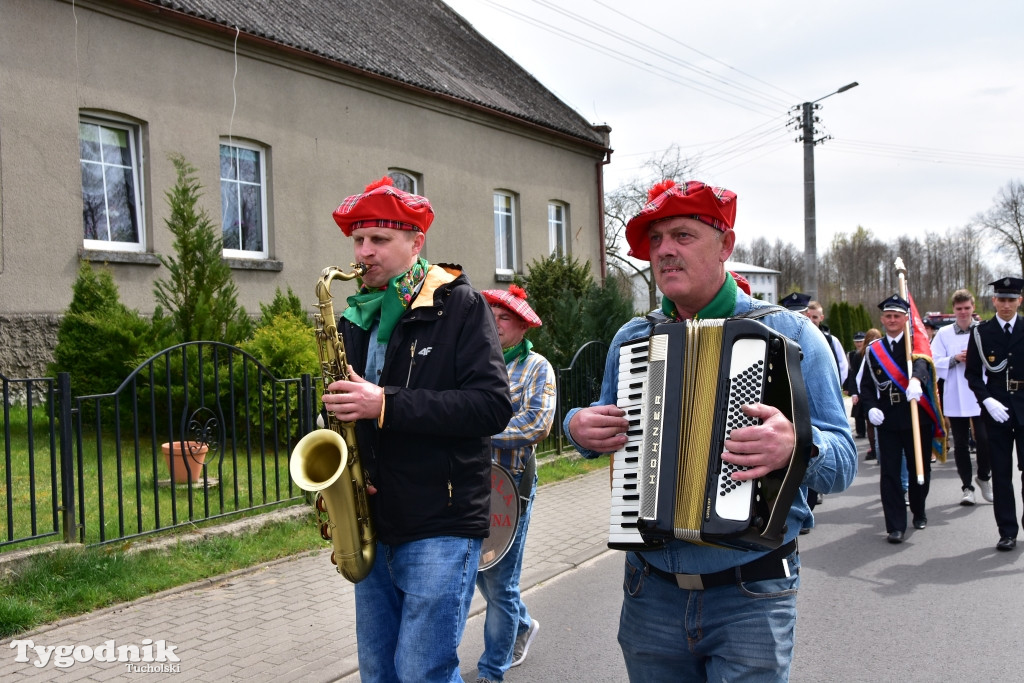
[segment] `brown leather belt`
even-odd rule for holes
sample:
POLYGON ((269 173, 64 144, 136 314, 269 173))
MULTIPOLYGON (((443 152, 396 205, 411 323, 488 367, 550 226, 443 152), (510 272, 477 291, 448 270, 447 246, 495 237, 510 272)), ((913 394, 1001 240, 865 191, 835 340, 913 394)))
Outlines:
POLYGON ((785 578, 799 573, 799 569, 790 567, 786 558, 797 549, 797 543, 795 539, 775 550, 746 564, 708 574, 680 574, 668 572, 649 564, 643 556, 637 553, 640 560, 645 564, 645 572, 676 584, 679 588, 687 590, 704 590, 721 586, 753 581, 785 578))

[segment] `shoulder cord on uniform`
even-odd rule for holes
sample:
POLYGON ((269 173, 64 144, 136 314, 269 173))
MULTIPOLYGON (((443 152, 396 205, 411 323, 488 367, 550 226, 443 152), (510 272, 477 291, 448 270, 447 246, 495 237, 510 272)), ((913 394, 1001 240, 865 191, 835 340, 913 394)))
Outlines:
POLYGON ((877 361, 870 352, 870 347, 882 341, 882 339, 878 339, 871 342, 865 350, 865 358, 864 362, 868 362, 868 372, 876 388, 876 395, 880 397, 883 389, 888 390, 890 385, 894 382, 890 379, 880 383, 876 376, 876 373, 872 371, 872 366, 877 365, 877 361))
POLYGON ((984 355, 982 343, 980 337, 978 324, 972 327, 972 334, 977 348, 978 354, 982 363, 989 374, 994 374, 1001 373, 1006 367, 1008 362, 1008 358, 1004 359, 999 365, 995 366, 991 365, 985 357, 984 355))

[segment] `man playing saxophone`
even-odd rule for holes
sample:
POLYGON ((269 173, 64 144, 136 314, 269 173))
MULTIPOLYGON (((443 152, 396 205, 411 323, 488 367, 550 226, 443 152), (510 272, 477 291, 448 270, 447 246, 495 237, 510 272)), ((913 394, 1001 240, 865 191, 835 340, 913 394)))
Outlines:
POLYGON ((353 238, 355 260, 366 266, 359 293, 350 297, 339 324, 350 366, 349 379, 332 382, 323 397, 324 407, 341 421, 356 422, 356 436, 378 540, 376 559, 369 575, 355 586, 358 653, 361 681, 461 681, 457 648, 462 637, 474 589, 482 539, 488 535, 490 502, 490 436, 502 431, 513 414, 505 365, 490 307, 457 265, 431 265, 419 255, 434 214, 427 198, 400 191, 385 177, 340 204, 333 217, 345 235, 353 238))

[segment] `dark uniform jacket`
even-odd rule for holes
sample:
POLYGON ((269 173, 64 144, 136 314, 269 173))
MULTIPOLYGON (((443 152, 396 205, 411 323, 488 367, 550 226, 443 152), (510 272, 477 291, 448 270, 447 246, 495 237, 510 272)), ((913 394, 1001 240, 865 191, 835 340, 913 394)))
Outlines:
POLYGON ((1018 314, 1011 337, 1007 339, 998 316, 978 324, 972 332, 968 344, 965 374, 968 384, 980 404, 987 398, 994 398, 1015 414, 1018 424, 1024 424, 1024 324, 1022 319, 1018 314), (998 371, 993 370, 1005 362, 1005 366, 998 371), (983 376, 983 369, 987 375, 987 383, 983 376))
MULTIPOLYGON (((910 405, 903 389, 891 381, 888 375, 873 356, 870 348, 878 344, 888 344, 888 337, 883 336, 881 339, 873 341, 865 351, 864 361, 867 365, 864 370, 859 390, 859 400, 865 415, 873 408, 879 408, 886 417, 881 425, 876 427, 877 430, 888 431, 908 430, 912 428, 910 413, 910 405)), ((924 388, 930 379, 929 363, 923 359, 918 359, 913 362, 912 376, 918 378, 924 388)), ((902 337, 891 355, 895 362, 905 373, 907 366, 905 342, 902 337)), ((932 425, 931 420, 919 404, 918 408, 920 424, 932 425)))
MULTIPOLYGON (((375 420, 359 420, 356 425, 357 440, 366 472, 379 491, 369 499, 379 541, 394 544, 438 536, 486 537, 489 529, 491 459, 490 436, 502 432, 513 415, 507 372, 490 307, 457 266, 433 265, 423 286, 392 332, 378 384, 385 390, 383 424, 379 429, 375 420)), ((362 377, 366 367, 369 333, 342 317, 342 331, 349 363, 362 377)))

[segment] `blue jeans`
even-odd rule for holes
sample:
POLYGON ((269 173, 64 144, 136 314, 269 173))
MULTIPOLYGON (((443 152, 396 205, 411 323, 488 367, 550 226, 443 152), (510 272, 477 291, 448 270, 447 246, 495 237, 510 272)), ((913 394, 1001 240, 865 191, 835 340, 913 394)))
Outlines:
MULTIPOLYGON (((675 583, 653 574, 645 575, 642 563, 633 553, 627 553, 625 565, 624 592, 618 636, 630 681, 649 683, 665 681, 787 682, 793 652, 799 575, 794 572, 792 577, 727 585, 700 591, 681 590, 675 583)), ((794 553, 788 559, 791 570, 799 566, 798 554, 794 553)))
MULTIPOLYGON (((535 474, 529 502, 525 511, 520 517, 515 538, 506 555, 494 566, 477 574, 477 586, 487 602, 484 630, 484 651, 478 663, 478 676, 496 682, 501 682, 512 661, 515 641, 519 634, 525 632, 532 622, 525 604, 521 600, 519 584, 526 538, 536 490, 537 478, 535 474)), ((515 482, 518 487, 523 474, 514 475, 515 482)))
POLYGON ((361 681, 365 683, 420 682, 462 683, 457 649, 462 637, 469 611, 479 562, 481 539, 453 537, 435 537, 393 546, 378 543, 375 563, 368 577, 355 585, 357 646, 361 681))

